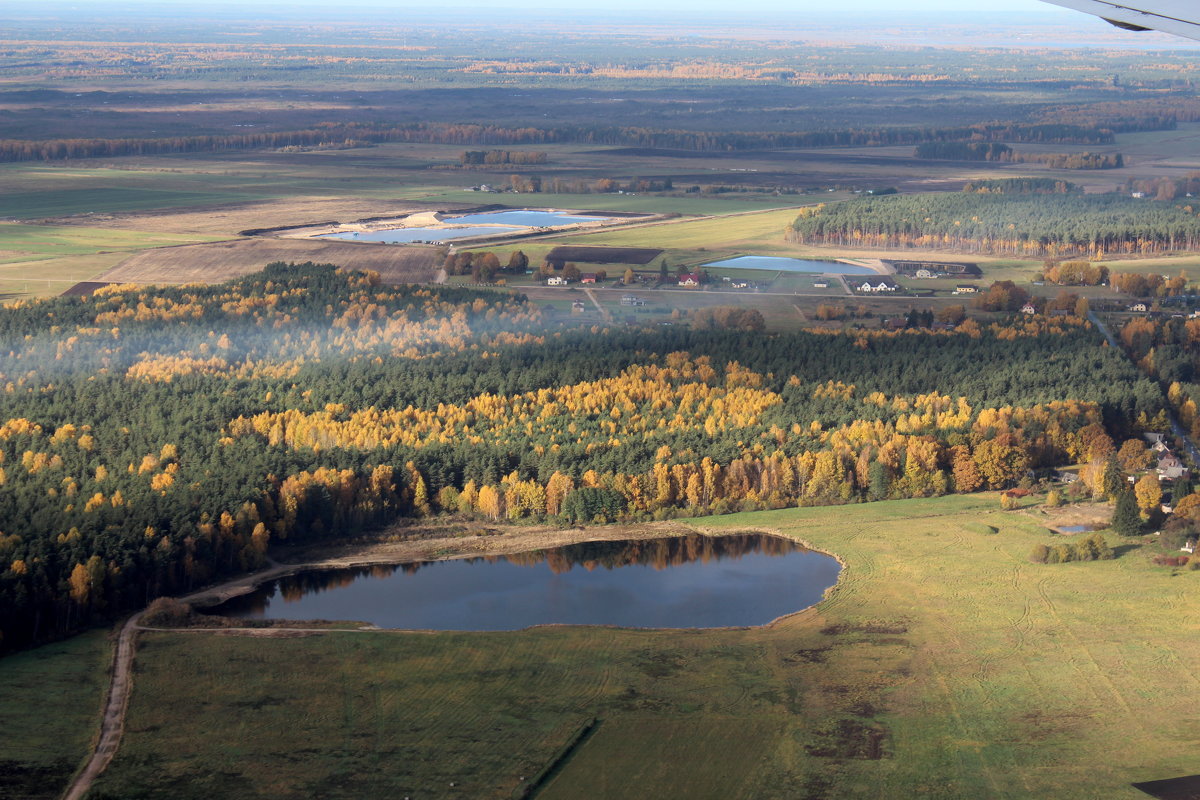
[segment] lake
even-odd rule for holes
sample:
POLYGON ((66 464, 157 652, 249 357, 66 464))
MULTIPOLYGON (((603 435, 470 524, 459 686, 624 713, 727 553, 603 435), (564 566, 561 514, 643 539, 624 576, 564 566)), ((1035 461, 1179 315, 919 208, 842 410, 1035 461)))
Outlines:
POLYGON ((503 232, 516 232, 517 228, 510 229, 494 227, 479 227, 447 228, 402 228, 365 232, 344 232, 322 235, 314 238, 369 242, 404 243, 441 241, 474 236, 494 235, 503 232))
POLYGON ((513 233, 532 228, 558 226, 606 220, 610 217, 573 215, 565 212, 518 209, 514 210, 478 213, 444 218, 443 222, 449 225, 461 225, 470 227, 452 228, 430 227, 400 228, 363 232, 347 231, 321 235, 314 238, 354 241, 395 243, 436 242, 469 237, 513 233))
POLYGON ((605 220, 611 218, 603 216, 572 215, 566 212, 554 211, 542 211, 522 209, 517 210, 486 212, 446 218, 444 222, 452 224, 489 225, 502 225, 520 227, 548 227, 605 220))
POLYGON ((810 551, 784 538, 759 534, 740 534, 718 537, 693 535, 649 540, 589 542, 515 555, 346 569, 314 570, 264 583, 253 592, 204 611, 239 618, 365 621, 385 628, 490 631, 513 630, 544 624, 610 625, 643 628, 701 628, 760 625, 817 603, 837 580, 841 565, 830 556, 810 551))
POLYGON ((877 274, 875 270, 855 265, 832 261, 799 259, 782 257, 752 256, 743 256, 702 265, 705 267, 766 270, 805 273, 834 274, 877 274))

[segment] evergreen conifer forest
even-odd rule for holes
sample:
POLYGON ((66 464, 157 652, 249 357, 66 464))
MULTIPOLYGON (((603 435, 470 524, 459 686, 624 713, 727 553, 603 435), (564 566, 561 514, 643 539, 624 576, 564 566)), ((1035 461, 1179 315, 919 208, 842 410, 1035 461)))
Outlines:
POLYGON ((269 544, 339 537, 406 517, 451 513, 491 520, 614 521, 938 495, 1012 486, 1034 469, 1104 457, 1135 423, 1160 413, 1166 401, 1157 385, 1079 317, 1026 317, 988 324, 968 319, 952 330, 769 333, 672 327, 570 328, 516 294, 440 286, 386 286, 373 274, 314 264, 272 264, 260 273, 215 286, 106 286, 91 296, 17 302, 0 312, 0 559, 0 629, 6 649, 46 639, 263 563, 269 544))

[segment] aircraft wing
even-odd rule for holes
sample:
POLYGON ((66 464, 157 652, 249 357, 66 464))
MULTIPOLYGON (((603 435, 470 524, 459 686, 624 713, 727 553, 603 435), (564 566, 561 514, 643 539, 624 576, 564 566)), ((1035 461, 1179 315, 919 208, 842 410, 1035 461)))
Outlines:
POLYGON ((1200 40, 1200 5, 1194 0, 1131 0, 1127 3, 1110 2, 1106 0, 1045 0, 1043 1, 1095 15, 1119 27, 1134 31, 1156 30, 1194 39, 1200 40))

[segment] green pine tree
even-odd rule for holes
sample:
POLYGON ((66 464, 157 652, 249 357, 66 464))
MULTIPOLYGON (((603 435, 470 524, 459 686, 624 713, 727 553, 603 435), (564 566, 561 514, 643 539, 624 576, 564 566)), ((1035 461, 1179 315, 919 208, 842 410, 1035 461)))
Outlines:
POLYGON ((1142 525, 1139 512, 1134 493, 1125 487, 1117 496, 1116 505, 1110 526, 1114 530, 1122 535, 1131 536, 1140 534, 1142 525))

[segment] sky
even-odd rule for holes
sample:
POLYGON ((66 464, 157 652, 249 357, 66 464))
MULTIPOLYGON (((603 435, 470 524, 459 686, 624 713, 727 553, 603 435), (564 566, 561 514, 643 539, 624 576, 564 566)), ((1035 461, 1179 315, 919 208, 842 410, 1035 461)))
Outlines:
POLYGON ((519 24, 528 19, 555 25, 575 23, 583 27, 626 25, 643 31, 665 32, 682 22, 691 36, 716 30, 735 35, 769 36, 774 29, 785 40, 804 34, 820 40, 870 41, 898 45, 931 45, 988 44, 998 47, 1091 46, 1137 50, 1198 48, 1194 42, 1157 33, 1139 34, 1120 32, 1096 17, 1035 0, 877 0, 664 0, 601 0, 597 3, 562 0, 341 0, 333 5, 326 0, 44 0, 26 5, 10 4, 11 20, 112 21, 227 23, 245 19, 302 23, 360 23, 373 20, 381 24, 441 27, 469 23, 472 27, 519 24))
MULTIPOLYGON (((794 19, 806 16, 828 16, 833 8, 840 14, 884 15, 892 18, 939 13, 967 19, 998 13, 1054 16, 1069 12, 1035 0, 1005 0, 983 9, 969 0, 841 0, 836 3, 814 0, 740 0, 733 5, 727 0, 603 0, 602 7, 606 9, 667 14, 698 12, 731 16, 762 15, 766 18, 775 15, 794 19)), ((563 0, 439 0, 432 4, 425 0, 349 0, 337 6, 378 7, 397 12, 435 8, 486 8, 490 10, 565 9, 563 0)), ((161 9, 200 10, 222 5, 246 7, 329 6, 327 0, 183 0, 130 0, 126 2, 107 0, 77 0, 65 2, 59 1, 47 5, 93 10, 110 6, 140 4, 161 9)), ((574 7, 581 9, 590 8, 586 4, 574 7)))

